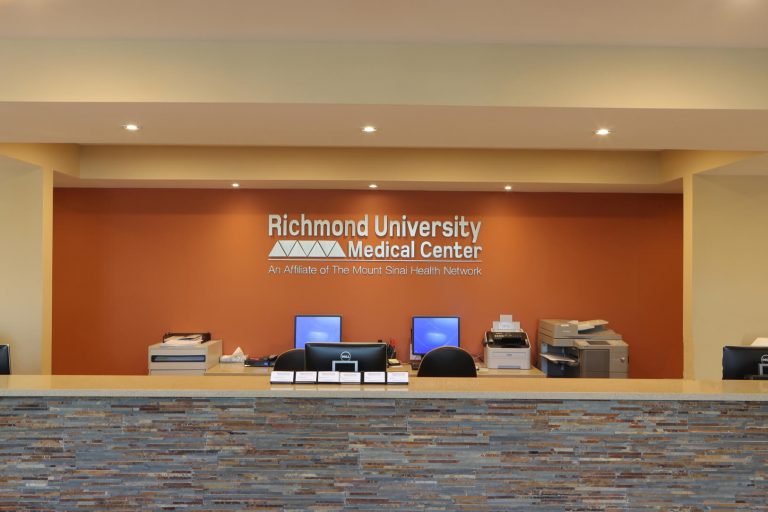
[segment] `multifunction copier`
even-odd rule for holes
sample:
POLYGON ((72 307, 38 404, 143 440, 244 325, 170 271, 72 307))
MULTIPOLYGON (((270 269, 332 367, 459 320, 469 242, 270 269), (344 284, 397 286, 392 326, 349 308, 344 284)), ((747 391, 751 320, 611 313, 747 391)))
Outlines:
POLYGON ((520 369, 529 370, 531 366, 531 360, 530 345, 527 334, 520 327, 520 323, 513 321, 511 315, 501 315, 500 320, 493 322, 493 328, 485 333, 483 342, 484 346, 484 360, 488 369, 520 369))
POLYGON ((539 346, 539 361, 541 370, 549 377, 628 378, 628 346, 623 340, 621 335, 608 327, 608 322, 604 320, 593 320, 587 321, 552 319, 544 319, 539 322, 538 338, 539 346))

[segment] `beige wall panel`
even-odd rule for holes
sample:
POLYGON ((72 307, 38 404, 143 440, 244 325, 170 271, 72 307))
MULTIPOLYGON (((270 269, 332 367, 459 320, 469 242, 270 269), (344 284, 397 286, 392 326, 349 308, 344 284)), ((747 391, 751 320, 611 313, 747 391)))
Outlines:
POLYGON ((4 242, 0 254, 0 343, 11 343, 12 373, 35 374, 50 372, 51 320, 50 272, 51 256, 51 202, 52 180, 50 171, 9 159, 0 157, 0 238, 4 242))
POLYGON ((768 268, 766 261, 768 244, 768 177, 746 176, 711 176, 697 175, 693 177, 692 204, 692 231, 691 298, 692 350, 686 350, 686 356, 693 355, 693 375, 685 375, 697 379, 721 379, 722 346, 748 344, 757 336, 768 336, 768 268))
POLYGON ((691 323, 693 303, 693 275, 692 271, 693 251, 693 174, 687 174, 682 178, 683 184, 683 324, 683 360, 684 364, 683 373, 684 378, 694 378, 695 370, 694 364, 696 351, 693 341, 692 323, 691 323))
POLYGON ((325 148, 186 147, 181 146, 84 146, 81 151, 81 178, 91 180, 99 179, 126 180, 252 180, 256 182, 290 182, 294 181, 339 182, 404 182, 507 183, 644 184, 657 184, 660 180, 658 154, 650 152, 548 151, 508 150, 325 148))
POLYGON ((80 146, 75 144, 46 144, 0 143, 0 155, 32 164, 41 168, 54 171, 75 177, 79 176, 80 158, 80 146))
POLYGON ((733 165, 734 163, 747 161, 753 158, 763 156, 763 152, 711 151, 673 150, 660 151, 660 158, 662 177, 664 181, 676 179, 714 169, 733 165))

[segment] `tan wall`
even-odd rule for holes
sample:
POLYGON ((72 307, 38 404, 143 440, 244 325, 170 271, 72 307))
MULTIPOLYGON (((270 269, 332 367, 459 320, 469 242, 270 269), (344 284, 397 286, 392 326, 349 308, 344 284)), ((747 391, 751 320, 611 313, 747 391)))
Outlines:
POLYGON ((693 177, 692 206, 692 306, 691 317, 693 345, 686 355, 692 357, 694 374, 689 376, 698 379, 721 379, 722 346, 749 344, 756 336, 768 336, 768 315, 766 311, 768 292, 768 273, 766 265, 768 246, 768 177, 756 176, 715 176, 697 175, 693 177))
POLYGON ((760 152, 726 151, 704 151, 682 150, 665 150, 659 152, 662 180, 668 181, 715 169, 731 167, 743 162, 749 162, 766 155, 760 152))
POLYGON ((55 171, 66 175, 75 177, 79 176, 80 158, 80 146, 73 144, 34 144, 12 143, 0 143, 0 155, 35 165, 47 170, 55 171))
POLYGON ((692 316, 693 286, 692 264, 693 258, 693 185, 694 175, 690 174, 683 177, 683 254, 683 316, 682 320, 683 332, 683 359, 684 363, 683 372, 684 378, 694 378, 695 371, 693 358, 695 351, 691 320, 692 316))
POLYGON ((0 252, 0 343, 11 343, 12 373, 32 374, 50 373, 51 315, 50 276, 51 262, 52 182, 51 171, 0 156, 0 239, 3 243, 0 252))

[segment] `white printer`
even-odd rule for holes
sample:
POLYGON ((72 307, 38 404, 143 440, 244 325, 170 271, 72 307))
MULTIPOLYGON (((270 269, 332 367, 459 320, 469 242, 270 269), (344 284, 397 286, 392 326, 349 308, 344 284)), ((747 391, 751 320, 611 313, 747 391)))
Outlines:
POLYGON ((148 366, 150 375, 203 375, 206 370, 219 363, 219 359, 222 354, 222 340, 210 340, 199 344, 176 346, 169 343, 159 343, 149 346, 148 353, 148 366))
POLYGON ((529 370, 531 366, 530 345, 527 334, 520 327, 520 323, 513 321, 511 315, 501 315, 500 320, 493 322, 493 328, 485 333, 483 342, 484 346, 484 360, 488 369, 518 369, 529 370))

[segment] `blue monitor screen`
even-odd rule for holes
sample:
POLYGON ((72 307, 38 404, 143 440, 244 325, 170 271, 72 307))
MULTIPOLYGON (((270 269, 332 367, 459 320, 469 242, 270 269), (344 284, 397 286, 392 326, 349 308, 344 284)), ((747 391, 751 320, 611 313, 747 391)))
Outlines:
POLYGON ((413 337, 413 355, 423 355, 435 348, 446 346, 459 346, 459 317, 413 317, 412 335, 413 337))
POLYGON ((305 348, 306 342, 341 342, 341 316, 297 315, 295 318, 295 331, 294 344, 295 348, 305 348))

